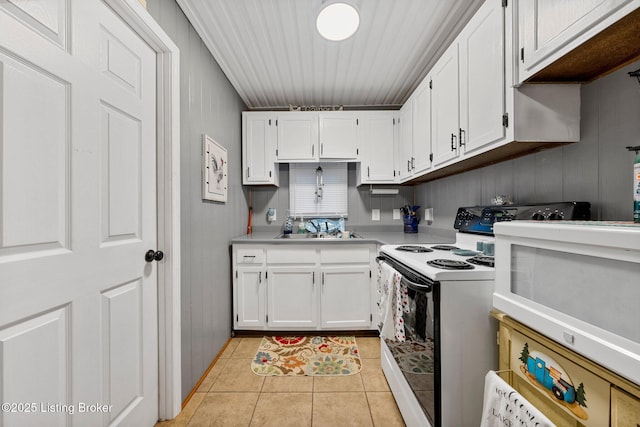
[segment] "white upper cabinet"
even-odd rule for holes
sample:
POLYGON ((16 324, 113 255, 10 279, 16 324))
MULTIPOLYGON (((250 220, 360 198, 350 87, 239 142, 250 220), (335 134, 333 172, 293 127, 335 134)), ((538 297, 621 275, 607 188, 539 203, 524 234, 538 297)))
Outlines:
POLYGON ((432 71, 432 135, 433 165, 437 166, 456 158, 460 154, 459 147, 459 50, 458 43, 454 42, 437 62, 432 71))
POLYGON ((417 89, 411 101, 412 117, 412 158, 411 160, 413 173, 418 174, 423 173, 431 167, 431 158, 432 148, 431 143, 432 139, 431 128, 431 118, 432 114, 431 103, 431 77, 429 75, 417 89))
POLYGON ((314 112, 282 112, 277 114, 277 161, 282 162, 309 161, 317 160, 318 140, 318 113, 314 112))
POLYGON ((518 2, 517 14, 518 18, 519 62, 517 82, 522 83, 544 68, 565 55, 640 6, 640 2, 636 0, 529 0, 518 2))
POLYGON ((490 0, 477 12, 458 37, 460 68, 459 89, 460 105, 459 112, 460 128, 458 134, 458 145, 465 154, 505 138, 505 127, 503 123, 503 116, 506 111, 505 96, 504 13, 502 5, 497 1, 490 0))
POLYGON ((279 185, 279 180, 278 167, 276 163, 276 138, 275 113, 242 113, 242 120, 243 129, 242 142, 243 172, 243 185, 279 185))
POLYGON ((358 119, 358 144, 360 148, 360 161, 357 165, 357 185, 366 184, 381 184, 398 182, 396 159, 397 146, 395 135, 395 111, 373 111, 371 112, 360 112, 358 119))
POLYGON ((401 181, 405 181, 414 175, 413 169, 414 171, 415 160, 413 160, 413 111, 411 99, 400 108, 399 119, 399 173, 401 181))
POLYGON ((320 142, 319 157, 325 159, 352 159, 355 161, 358 157, 359 152, 357 143, 358 125, 358 120, 357 115, 353 112, 335 111, 337 112, 323 112, 319 113, 319 136, 320 142))

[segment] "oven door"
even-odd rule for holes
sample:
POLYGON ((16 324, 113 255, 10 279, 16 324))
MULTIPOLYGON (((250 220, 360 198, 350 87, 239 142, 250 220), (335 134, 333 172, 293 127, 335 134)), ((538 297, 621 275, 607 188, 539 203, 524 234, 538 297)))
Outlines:
POLYGON ((437 283, 417 274, 403 265, 387 257, 377 258, 389 264, 401 275, 400 281, 390 292, 391 309, 386 312, 391 314, 384 317, 381 329, 381 339, 394 367, 394 373, 402 375, 404 383, 408 386, 432 426, 439 426, 439 419, 440 397, 436 385, 439 381, 439 353, 437 349, 437 323, 434 302, 434 289, 437 283))
POLYGON ((640 250, 626 247, 626 235, 591 227, 576 228, 566 225, 523 224, 515 223, 496 225, 496 277, 493 304, 495 308, 549 337, 559 343, 640 384, 640 312, 638 305, 640 294, 638 279, 640 275, 640 250))

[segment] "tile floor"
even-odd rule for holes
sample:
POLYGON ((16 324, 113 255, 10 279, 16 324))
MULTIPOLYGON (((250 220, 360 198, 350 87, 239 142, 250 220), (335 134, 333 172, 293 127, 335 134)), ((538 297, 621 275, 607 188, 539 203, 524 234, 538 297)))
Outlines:
POLYGON ((380 366, 380 346, 378 338, 364 337, 356 338, 362 361, 362 370, 358 374, 341 377, 309 377, 305 376, 267 377, 255 375, 249 367, 262 338, 237 337, 232 340, 190 401, 175 420, 157 423, 155 427, 246 426, 302 427, 381 426, 387 427, 405 426, 380 366))

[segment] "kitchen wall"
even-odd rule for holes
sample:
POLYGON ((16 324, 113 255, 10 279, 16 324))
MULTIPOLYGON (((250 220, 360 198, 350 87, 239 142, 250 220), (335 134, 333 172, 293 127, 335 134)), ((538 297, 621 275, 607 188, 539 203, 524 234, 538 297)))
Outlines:
MULTIPOLYGON (((350 230, 361 230, 371 227, 376 227, 382 230, 403 230, 403 220, 392 220, 392 209, 401 207, 406 204, 413 204, 415 187, 385 186, 379 186, 385 188, 399 188, 399 195, 370 195, 369 185, 356 186, 356 171, 355 164, 350 163, 348 167, 348 209, 349 215, 346 221, 346 228, 350 230), (380 209, 380 221, 372 221, 371 216, 372 209, 380 209)), ((261 231, 281 229, 286 218, 289 207, 289 164, 280 164, 279 168, 280 174, 280 187, 266 186, 262 187, 254 186, 249 189, 249 196, 253 209, 253 222, 254 230, 261 231), (266 220, 267 208, 277 208, 277 220, 270 224, 266 220)))
POLYGON ((245 232, 248 207, 245 193, 241 185, 241 113, 246 107, 174 0, 147 0, 147 10, 180 49, 181 173, 181 237, 182 259, 181 271, 182 381, 182 397, 186 397, 230 337, 231 325, 231 282, 229 244, 230 239, 245 232), (207 134, 228 149, 228 201, 224 203, 202 201, 201 194, 202 133, 207 134))
POLYGON ((635 154, 626 150, 626 146, 640 145, 640 85, 635 78, 630 78, 627 73, 640 68, 639 61, 591 83, 583 85, 581 89, 581 141, 576 143, 496 164, 472 171, 422 184, 416 187, 416 203, 423 206, 433 207, 435 221, 430 225, 421 222, 420 231, 425 233, 434 228, 451 230, 458 207, 490 203, 492 196, 504 194, 512 195, 515 203, 528 203, 562 201, 587 201, 592 203, 592 219, 632 221, 632 170, 635 154))

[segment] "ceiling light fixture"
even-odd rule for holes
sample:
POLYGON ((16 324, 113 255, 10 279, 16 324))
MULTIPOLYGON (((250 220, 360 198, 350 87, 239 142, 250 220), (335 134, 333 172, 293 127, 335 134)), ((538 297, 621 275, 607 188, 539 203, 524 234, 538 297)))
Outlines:
POLYGON ((344 40, 352 36, 358 28, 360 20, 358 12, 353 6, 345 3, 332 3, 322 9, 319 13, 316 22, 317 29, 321 36, 330 41, 339 41, 344 40))

